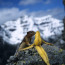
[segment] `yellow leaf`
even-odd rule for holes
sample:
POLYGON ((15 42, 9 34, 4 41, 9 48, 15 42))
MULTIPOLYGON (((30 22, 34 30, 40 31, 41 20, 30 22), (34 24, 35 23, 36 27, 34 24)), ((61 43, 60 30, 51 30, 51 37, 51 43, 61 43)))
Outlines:
POLYGON ((50 65, 49 60, 47 54, 44 49, 40 46, 35 46, 36 49, 41 57, 42 57, 43 61, 46 61, 44 62, 48 65, 50 65))

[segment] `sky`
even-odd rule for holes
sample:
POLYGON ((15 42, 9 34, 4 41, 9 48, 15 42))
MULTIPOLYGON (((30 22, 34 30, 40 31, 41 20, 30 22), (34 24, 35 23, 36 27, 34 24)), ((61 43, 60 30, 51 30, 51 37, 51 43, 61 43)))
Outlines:
POLYGON ((24 15, 34 16, 35 17, 39 17, 44 16, 51 15, 56 18, 59 19, 63 19, 64 13, 64 6, 62 0, 0 0, 0 25, 6 22, 7 21, 14 20, 24 15))

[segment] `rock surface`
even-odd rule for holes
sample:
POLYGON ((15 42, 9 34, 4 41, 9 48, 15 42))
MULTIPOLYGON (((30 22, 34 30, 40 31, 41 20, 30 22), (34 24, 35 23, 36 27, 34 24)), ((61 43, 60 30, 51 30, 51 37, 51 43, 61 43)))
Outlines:
MULTIPOLYGON (((15 57, 15 55, 10 57, 7 61, 9 62, 5 65, 41 65, 39 64, 44 65, 46 65, 38 53, 35 48, 31 48, 31 49, 23 51, 19 53, 18 57, 15 57)), ((51 46, 44 44, 41 46, 44 48, 48 55, 49 59, 51 65, 60 65, 65 64, 65 50, 62 49, 54 45, 55 46, 51 46)))

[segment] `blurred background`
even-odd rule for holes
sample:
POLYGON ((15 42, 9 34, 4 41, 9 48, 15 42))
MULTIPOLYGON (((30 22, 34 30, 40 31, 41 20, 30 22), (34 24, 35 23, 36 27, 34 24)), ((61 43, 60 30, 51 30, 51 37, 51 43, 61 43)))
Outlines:
POLYGON ((22 40, 28 31, 40 31, 41 35, 42 38, 46 41, 52 43, 60 48, 64 49, 65 51, 65 6, 64 8, 65 4, 65 0, 0 0, 0 65, 5 65, 7 63, 7 59, 12 55, 14 55, 16 49, 18 44, 20 44, 22 40))

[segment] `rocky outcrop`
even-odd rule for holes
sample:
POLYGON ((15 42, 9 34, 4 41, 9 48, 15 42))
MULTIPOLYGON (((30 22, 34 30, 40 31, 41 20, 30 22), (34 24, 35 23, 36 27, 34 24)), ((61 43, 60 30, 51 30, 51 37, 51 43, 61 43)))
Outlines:
MULTIPOLYGON (((46 65, 42 59, 39 55, 35 48, 31 48, 31 49, 20 52, 16 58, 14 54, 14 56, 10 56, 10 57, 7 61, 9 62, 5 65, 41 65, 39 64, 44 65, 46 65)), ((44 44, 41 46, 44 48, 48 55, 49 59, 51 65, 60 65, 65 64, 65 50, 62 49, 57 47, 58 46, 51 46, 44 44)))
POLYGON ((65 41, 65 18, 64 16, 63 22, 64 26, 64 30, 61 32, 63 32, 62 36, 64 41, 65 41))

